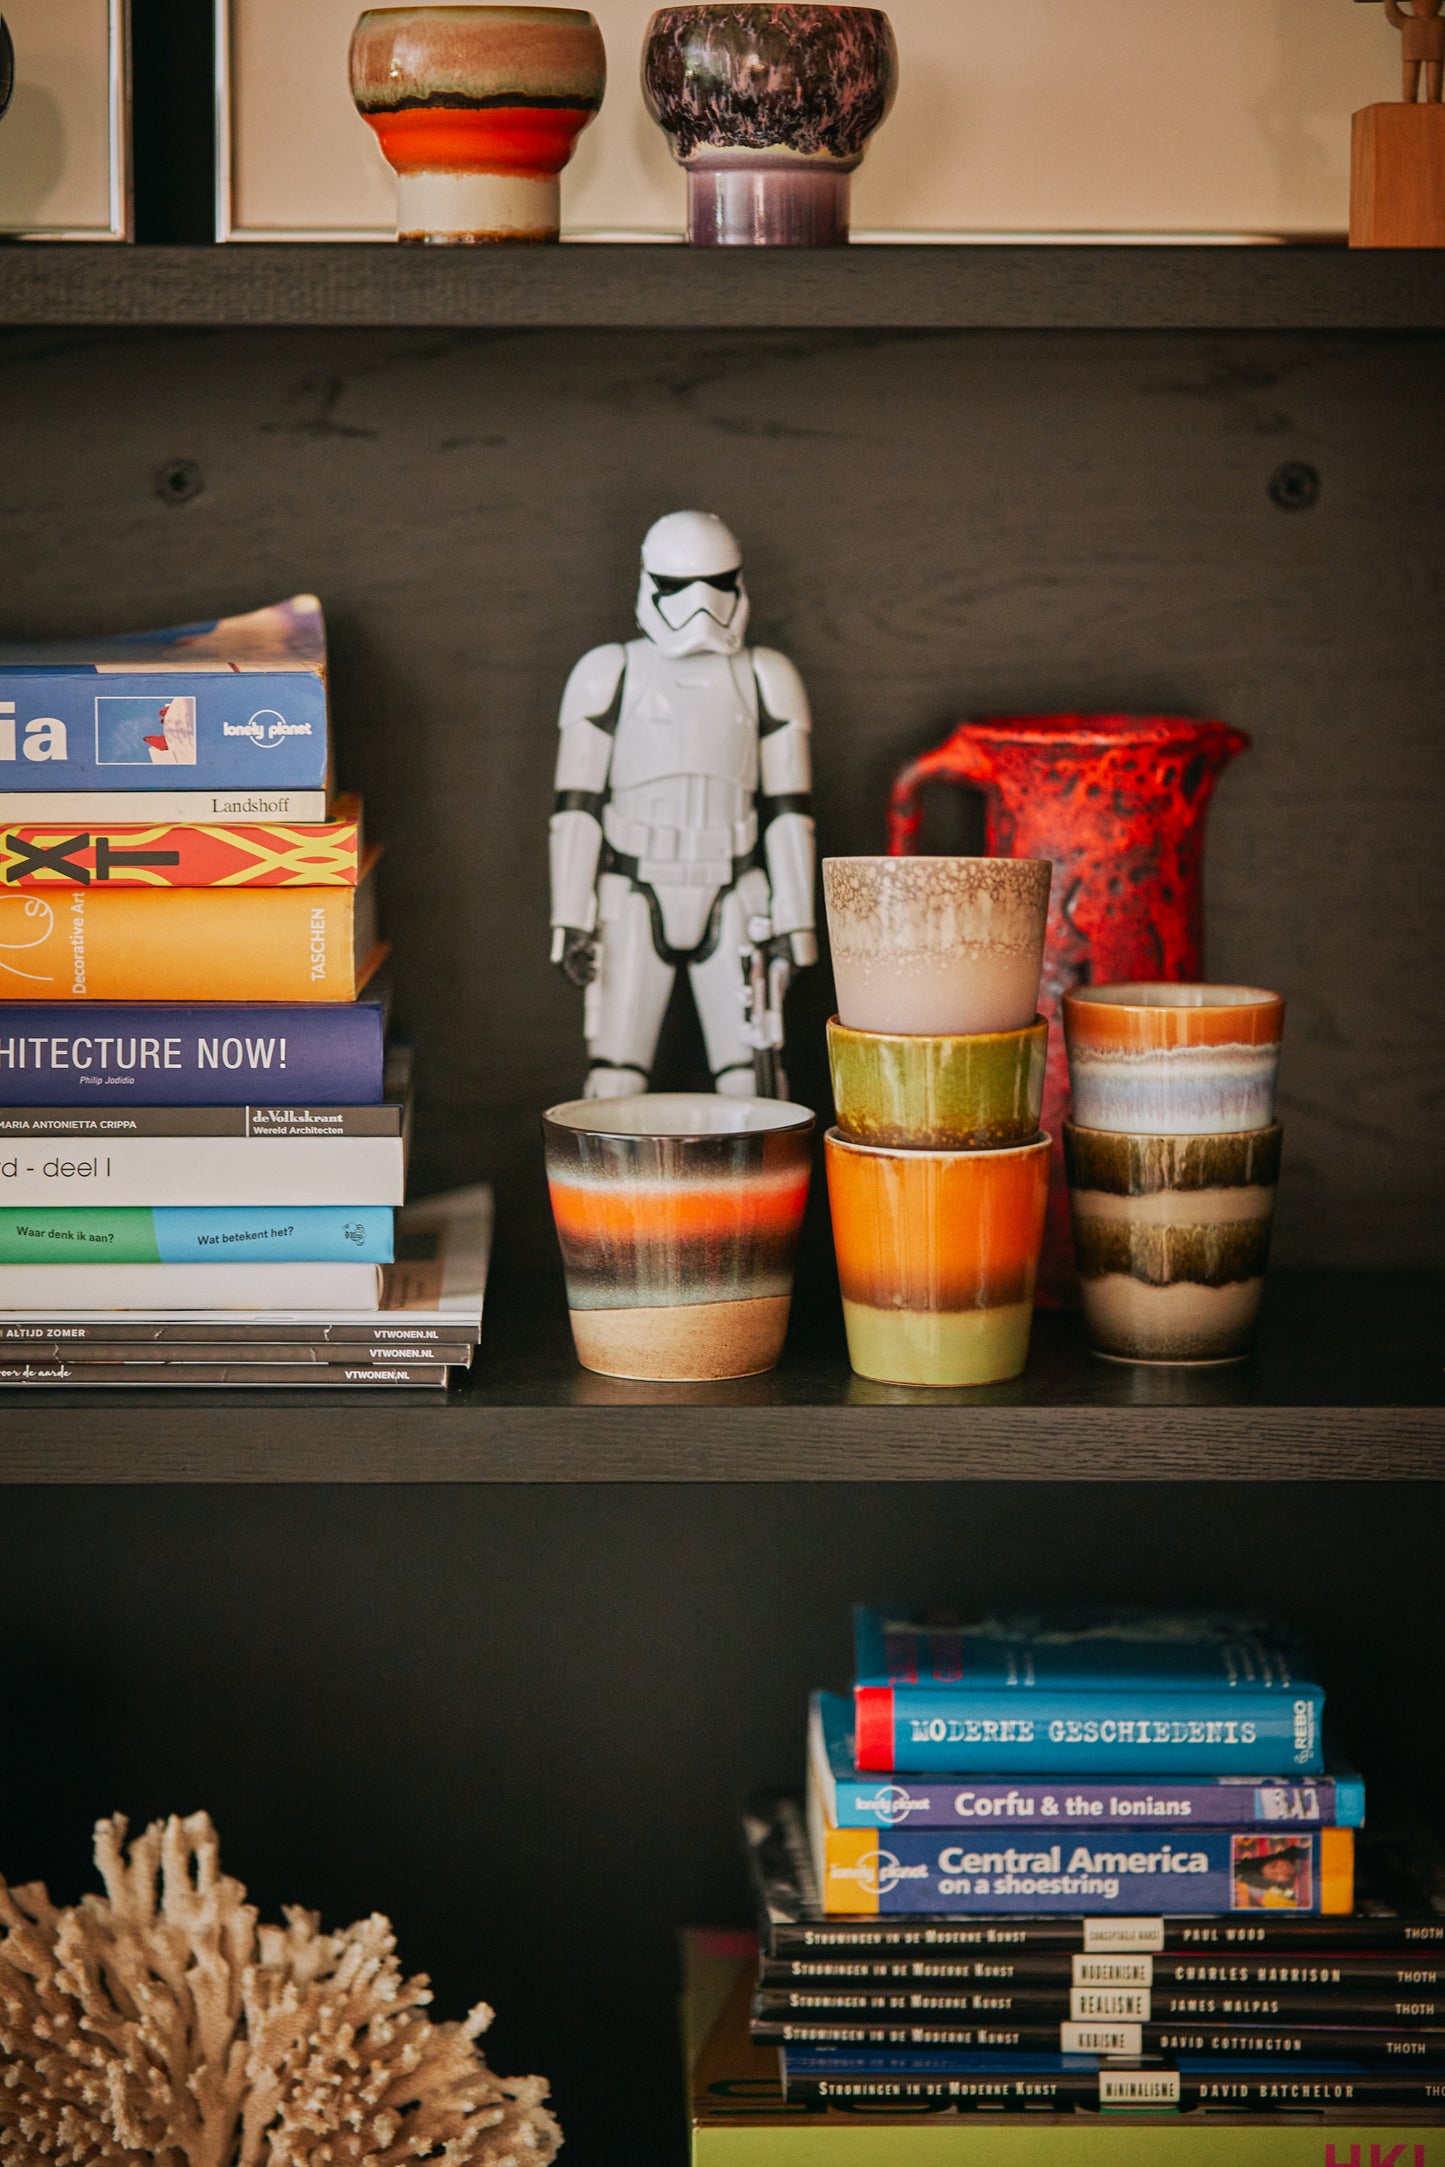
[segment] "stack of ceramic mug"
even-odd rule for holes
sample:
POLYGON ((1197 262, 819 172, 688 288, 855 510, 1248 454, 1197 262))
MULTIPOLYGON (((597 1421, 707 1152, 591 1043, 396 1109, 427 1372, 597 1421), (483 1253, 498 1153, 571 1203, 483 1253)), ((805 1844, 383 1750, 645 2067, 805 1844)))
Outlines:
POLYGON ((1052 865, 1047 860, 869 856, 826 860, 823 872, 839 1013, 828 1027, 837 1126, 826 1137, 829 1191, 850 1358, 859 1374, 887 1383, 967 1387, 1016 1377, 1026 1364, 1052 1142, 1039 1128, 1048 1028, 1036 1013, 1052 865))
POLYGON ((1282 1142, 1273 1107, 1285 1006, 1278 995, 1255 987, 1198 984, 1121 984, 1074 989, 1063 1002, 1074 1120, 1065 1124, 1064 1139, 1084 1315, 1091 1342, 1098 1353, 1132 1361, 1203 1362, 1240 1359, 1252 1348, 1269 1246, 1282 1142))

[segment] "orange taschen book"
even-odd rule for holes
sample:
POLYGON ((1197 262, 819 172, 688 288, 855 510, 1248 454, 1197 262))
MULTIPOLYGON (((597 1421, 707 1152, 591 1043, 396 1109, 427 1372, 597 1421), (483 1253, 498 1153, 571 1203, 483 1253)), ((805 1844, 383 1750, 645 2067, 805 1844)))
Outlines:
POLYGON ((67 895, 0 893, 0 1000, 347 1002, 353 1000, 380 958, 374 876, 378 850, 368 853, 356 889, 79 889, 67 895))

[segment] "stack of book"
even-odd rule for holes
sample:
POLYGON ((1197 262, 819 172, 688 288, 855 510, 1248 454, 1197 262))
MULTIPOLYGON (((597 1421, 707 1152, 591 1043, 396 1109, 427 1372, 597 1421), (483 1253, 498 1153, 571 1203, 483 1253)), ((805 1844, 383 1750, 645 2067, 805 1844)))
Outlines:
MULTIPOLYGON (((1320 2121, 1445 2122, 1445 1874, 1425 1837, 1382 1830, 1365 1839, 1363 1781, 1321 1751, 1322 1690, 1291 1637, 1233 1617, 1116 1616, 938 1625, 859 1611, 853 1699, 816 1694, 810 1712, 806 1807, 789 1795, 756 1800, 745 1826, 759 1914, 760 1955, 746 1984, 720 1992, 694 2065, 696 2128, 758 2129, 772 2117, 897 2131, 934 2132, 928 2159, 988 2160, 981 2117, 1015 2112, 1150 2123, 1159 2142, 1139 2157, 1163 2158, 1164 2132, 1264 2120, 1280 2134, 1320 2121), (772 2096, 740 2071, 762 2049, 779 2054, 772 2096)), ((1315 2137, 1297 2153, 1318 2167, 1324 2155, 1315 2137)), ((700 1949, 693 1957, 716 1982, 719 1965, 700 1949)))
POLYGON ((19 1385, 168 1384, 436 1385, 469 1359, 479 1333, 490 1223, 486 1192, 464 1192, 402 1219, 410 1080, 404 1054, 389 1047, 372 850, 365 848, 359 800, 333 800, 324 625, 316 599, 300 596, 269 610, 173 632, 85 645, 0 649, 0 1381, 19 1385))

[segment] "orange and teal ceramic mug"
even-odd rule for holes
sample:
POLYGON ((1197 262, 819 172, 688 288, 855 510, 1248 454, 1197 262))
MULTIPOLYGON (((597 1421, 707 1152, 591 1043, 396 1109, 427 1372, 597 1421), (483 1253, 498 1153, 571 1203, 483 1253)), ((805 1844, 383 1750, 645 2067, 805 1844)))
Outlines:
POLYGON ((835 1016, 828 1024, 829 1061, 838 1126, 848 1140, 882 1147, 969 1150, 1000 1148, 1030 1141, 1038 1134, 1046 1062, 1048 1026, 1040 1017, 1022 1030, 953 1036, 935 1036, 850 1030, 835 1016))
POLYGON ((1037 1261, 1043 1230, 1052 1141, 1046 1134, 1012 1148, 966 1152, 880 1149, 851 1142, 833 1128, 825 1138, 829 1192, 850 1359, 860 1376, 905 1385, 964 1386, 1004 1381, 1020 1374, 1027 1362, 1037 1261))
POLYGON ((579 1100, 554 1106, 543 1117, 549 1190, 565 1270, 569 1310, 578 1358, 584 1367, 607 1375, 646 1380, 707 1380, 752 1375, 774 1366, 782 1350, 790 1307, 795 1250, 809 1188, 813 1113, 784 1101, 649 1093, 628 1098, 579 1100))

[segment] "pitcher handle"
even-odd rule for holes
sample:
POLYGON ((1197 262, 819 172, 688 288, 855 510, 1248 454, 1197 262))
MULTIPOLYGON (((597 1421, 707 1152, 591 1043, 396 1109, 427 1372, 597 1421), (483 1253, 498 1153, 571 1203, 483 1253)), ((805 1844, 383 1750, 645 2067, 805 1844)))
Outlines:
POLYGON ((914 855, 922 816, 917 794, 922 784, 946 780, 984 790, 995 780, 987 750, 972 733, 978 726, 969 719, 959 723, 945 741, 903 766, 891 788, 888 815, 888 855, 914 855))

